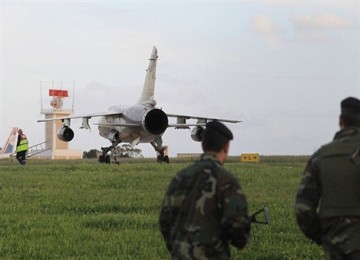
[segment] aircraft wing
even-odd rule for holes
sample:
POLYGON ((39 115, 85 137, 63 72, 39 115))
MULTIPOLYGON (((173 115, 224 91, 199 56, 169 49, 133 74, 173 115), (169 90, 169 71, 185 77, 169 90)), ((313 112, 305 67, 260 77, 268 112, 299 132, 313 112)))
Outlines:
POLYGON ((233 120, 216 118, 200 117, 196 116, 192 116, 175 114, 167 114, 168 117, 172 118, 176 118, 177 122, 175 124, 171 124, 167 125, 170 127, 174 127, 178 129, 188 128, 191 126, 205 126, 208 121, 217 121, 229 123, 236 123, 243 122, 238 120, 233 120), (189 119, 194 119, 198 121, 195 123, 186 123, 186 120, 191 120, 189 119))
MULTIPOLYGON (((116 115, 122 115, 122 112, 118 111, 109 111, 107 112, 97 113, 91 114, 74 116, 56 117, 45 119, 39 120, 36 122, 43 122, 59 120, 63 121, 65 126, 70 126, 70 120, 73 119, 77 119, 82 118, 82 126, 79 128, 86 129, 90 129, 89 120, 90 118, 95 117, 107 116, 116 115)), ((122 125, 125 126, 127 125, 122 125)))
POLYGON ((94 125, 104 126, 109 127, 117 126, 122 127, 130 127, 141 126, 141 124, 137 124, 127 123, 120 124, 106 123, 94 123, 94 125))
POLYGON ((82 115, 74 116, 56 117, 45 119, 37 120, 37 122, 44 122, 49 121, 73 119, 84 118, 89 119, 93 117, 107 116, 110 115, 120 115, 123 113, 114 111, 110 111, 108 112, 96 113, 92 114, 82 115))
MULTIPOLYGON (((218 118, 202 117, 185 115, 175 114, 166 114, 170 118, 176 118, 177 122, 173 124, 169 123, 168 127, 183 128, 187 128, 191 126, 205 126, 208 121, 218 121, 228 123, 238 123, 243 121, 236 120, 222 119, 218 118), (197 120, 197 123, 186 123, 186 121, 191 119, 197 120)), ((42 122, 60 120, 64 121, 66 120, 77 119, 81 118, 84 120, 88 120, 93 117, 107 116, 116 115, 120 115, 123 113, 119 111, 107 111, 109 112, 104 112, 91 114, 71 116, 60 117, 56 117, 45 119, 37 120, 37 122, 42 122)), ((139 126, 139 124, 133 124, 129 123, 121 124, 103 124, 95 123, 95 125, 108 126, 139 126)))

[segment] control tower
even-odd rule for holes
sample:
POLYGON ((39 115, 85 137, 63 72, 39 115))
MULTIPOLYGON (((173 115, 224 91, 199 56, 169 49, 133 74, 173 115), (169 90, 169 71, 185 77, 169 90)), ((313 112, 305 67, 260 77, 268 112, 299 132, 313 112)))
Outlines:
MULTIPOLYGON (((61 120, 55 120, 51 121, 45 121, 45 140, 47 140, 46 147, 50 152, 41 156, 44 157, 54 159, 82 159, 82 150, 77 150, 69 149, 69 143, 61 141, 57 138, 57 134, 63 123, 61 120)), ((46 98, 50 100, 50 107, 44 109, 42 102, 43 98, 41 96, 41 114, 45 114, 45 119, 64 117, 71 115, 74 111, 74 104, 73 99, 71 108, 64 108, 64 101, 69 98, 69 91, 61 89, 55 89, 53 83, 53 88, 48 90, 48 94, 46 98)), ((42 93, 42 87, 41 90, 42 93)), ((43 95, 43 93, 40 94, 43 95)))

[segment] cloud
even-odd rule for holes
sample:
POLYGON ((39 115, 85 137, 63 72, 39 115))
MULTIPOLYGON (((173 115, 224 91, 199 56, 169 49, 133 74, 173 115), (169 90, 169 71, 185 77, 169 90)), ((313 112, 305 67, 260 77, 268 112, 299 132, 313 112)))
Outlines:
POLYGON ((260 36, 265 43, 272 48, 281 48, 283 45, 283 33, 285 33, 281 30, 279 25, 275 22, 273 18, 267 15, 260 14, 256 14, 250 21, 250 30, 260 36))
POLYGON ((252 31, 262 34, 272 34, 278 31, 278 29, 275 23, 272 19, 271 17, 265 15, 259 14, 257 14, 253 19, 251 23, 251 27, 252 31))
POLYGON ((340 16, 328 13, 321 13, 319 14, 298 15, 293 15, 289 17, 289 24, 293 27, 294 31, 293 37, 288 39, 290 43, 291 42, 295 42, 309 44, 314 44, 329 45, 338 44, 348 37, 347 35, 350 33, 349 29, 357 29, 356 20, 350 16, 345 18, 340 16))
POLYGON ((300 15, 295 15, 291 16, 289 20, 296 29, 303 30, 312 30, 333 29, 341 29, 346 28, 353 27, 354 23, 351 18, 345 18, 339 17, 335 15, 327 13, 322 13, 324 14, 312 15, 306 15, 302 16, 300 15))
POLYGON ((250 23, 251 31, 256 33, 262 37, 264 42, 269 46, 273 48, 277 48, 294 43, 324 45, 331 45, 338 44, 343 41, 347 34, 352 32, 348 30, 357 30, 358 26, 356 20, 353 16, 344 17, 330 13, 319 13, 317 14, 308 14, 304 15, 298 14, 289 15, 287 21, 277 23, 273 18, 268 15, 258 14, 253 17, 250 23))

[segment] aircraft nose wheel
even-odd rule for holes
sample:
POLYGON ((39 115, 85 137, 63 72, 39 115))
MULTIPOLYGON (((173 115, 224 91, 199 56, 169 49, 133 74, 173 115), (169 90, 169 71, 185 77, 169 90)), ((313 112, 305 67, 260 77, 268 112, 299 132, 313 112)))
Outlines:
POLYGON ((110 155, 107 155, 103 156, 105 155, 100 155, 98 159, 98 162, 101 163, 110 164, 110 155))
POLYGON ((169 158, 166 154, 165 156, 158 155, 157 158, 157 162, 159 163, 166 162, 164 163, 169 163, 170 161, 169 162, 169 158))

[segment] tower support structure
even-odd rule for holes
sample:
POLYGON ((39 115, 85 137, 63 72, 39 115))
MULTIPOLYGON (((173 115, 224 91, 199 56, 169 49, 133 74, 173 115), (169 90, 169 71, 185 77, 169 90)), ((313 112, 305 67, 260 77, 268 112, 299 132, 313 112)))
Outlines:
MULTIPOLYGON (((51 121, 45 121, 45 140, 47 140, 45 148, 49 150, 41 156, 52 159, 81 159, 83 154, 82 150, 70 149, 68 142, 65 142, 58 139, 57 134, 63 123, 61 120, 55 120, 51 121)), ((63 91, 61 82, 61 89, 54 89, 54 82, 52 88, 48 92, 48 96, 52 97, 49 108, 44 108, 42 103, 41 106, 41 112, 45 117, 45 119, 64 117, 70 116, 74 111, 74 106, 70 109, 63 108, 64 103, 64 99, 69 97, 68 89, 63 91)), ((41 88, 41 94, 42 96, 42 84, 40 84, 41 88)), ((41 103, 43 99, 41 96, 41 103)), ((71 103, 74 104, 74 102, 71 103)))

